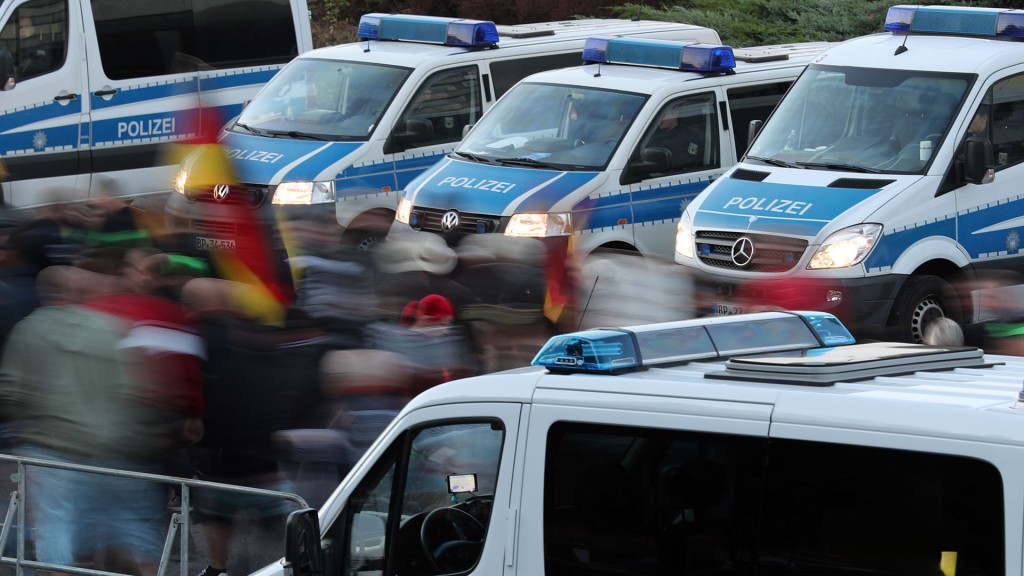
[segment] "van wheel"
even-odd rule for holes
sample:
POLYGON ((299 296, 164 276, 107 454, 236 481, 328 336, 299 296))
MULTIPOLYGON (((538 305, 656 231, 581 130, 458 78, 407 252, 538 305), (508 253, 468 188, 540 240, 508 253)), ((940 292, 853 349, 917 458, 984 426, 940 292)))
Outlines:
POLYGON ((924 330, 928 323, 939 317, 948 317, 959 323, 961 318, 960 304, 953 287, 947 282, 939 277, 928 275, 912 276, 907 279, 895 300, 890 319, 890 325, 897 340, 907 342, 922 343, 924 330))
POLYGON ((383 240, 385 234, 381 231, 372 229, 360 228, 361 229, 350 230, 345 232, 342 239, 342 243, 357 250, 369 250, 378 244, 383 240))

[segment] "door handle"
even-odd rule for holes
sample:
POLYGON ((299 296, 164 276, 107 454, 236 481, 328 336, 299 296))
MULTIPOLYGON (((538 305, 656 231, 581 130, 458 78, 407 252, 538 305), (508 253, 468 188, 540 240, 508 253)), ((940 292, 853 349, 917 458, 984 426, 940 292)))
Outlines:
POLYGON ((94 93, 95 96, 100 96, 100 97, 104 96, 113 95, 117 93, 117 89, 106 89, 104 90, 99 90, 95 92, 94 93))
POLYGON ((70 101, 78 98, 80 96, 77 94, 67 94, 63 95, 58 95, 53 98, 54 101, 62 101, 66 100, 70 101))

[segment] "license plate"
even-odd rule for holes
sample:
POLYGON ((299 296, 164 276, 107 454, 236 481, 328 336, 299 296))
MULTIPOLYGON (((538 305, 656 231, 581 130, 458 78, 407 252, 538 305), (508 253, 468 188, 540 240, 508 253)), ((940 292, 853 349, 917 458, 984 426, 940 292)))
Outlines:
POLYGON ((719 316, 732 315, 743 313, 744 311, 742 306, 716 303, 714 306, 714 314, 719 316))
POLYGON ((207 238, 209 237, 195 236, 195 245, 196 249, 204 251, 216 251, 234 253, 236 248, 235 240, 229 239, 207 238))

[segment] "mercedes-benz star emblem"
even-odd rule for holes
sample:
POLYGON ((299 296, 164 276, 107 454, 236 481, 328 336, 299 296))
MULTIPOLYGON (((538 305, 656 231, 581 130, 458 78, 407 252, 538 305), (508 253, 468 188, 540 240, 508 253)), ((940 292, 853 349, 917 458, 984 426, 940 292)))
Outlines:
POLYGON ((220 184, 213 187, 213 195, 216 200, 224 200, 228 195, 231 187, 227 184, 220 184))
POLYGON ((459 224, 459 214, 455 211, 449 211, 442 216, 441 223, 441 227, 443 231, 449 232, 458 228, 459 224))
POLYGON ((736 240, 732 246, 731 251, 732 262, 737 266, 744 267, 750 264, 754 256, 755 250, 753 241, 749 237, 743 236, 736 240))

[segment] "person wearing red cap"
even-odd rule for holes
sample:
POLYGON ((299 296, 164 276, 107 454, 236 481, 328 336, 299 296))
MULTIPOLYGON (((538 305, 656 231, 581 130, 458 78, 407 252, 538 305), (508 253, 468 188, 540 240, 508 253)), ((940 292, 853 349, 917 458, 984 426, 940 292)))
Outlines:
POLYGON ((415 317, 413 328, 421 328, 439 326, 447 326, 453 323, 455 316, 455 310, 451 301, 447 298, 439 294, 429 294, 418 301, 416 308, 415 317))

